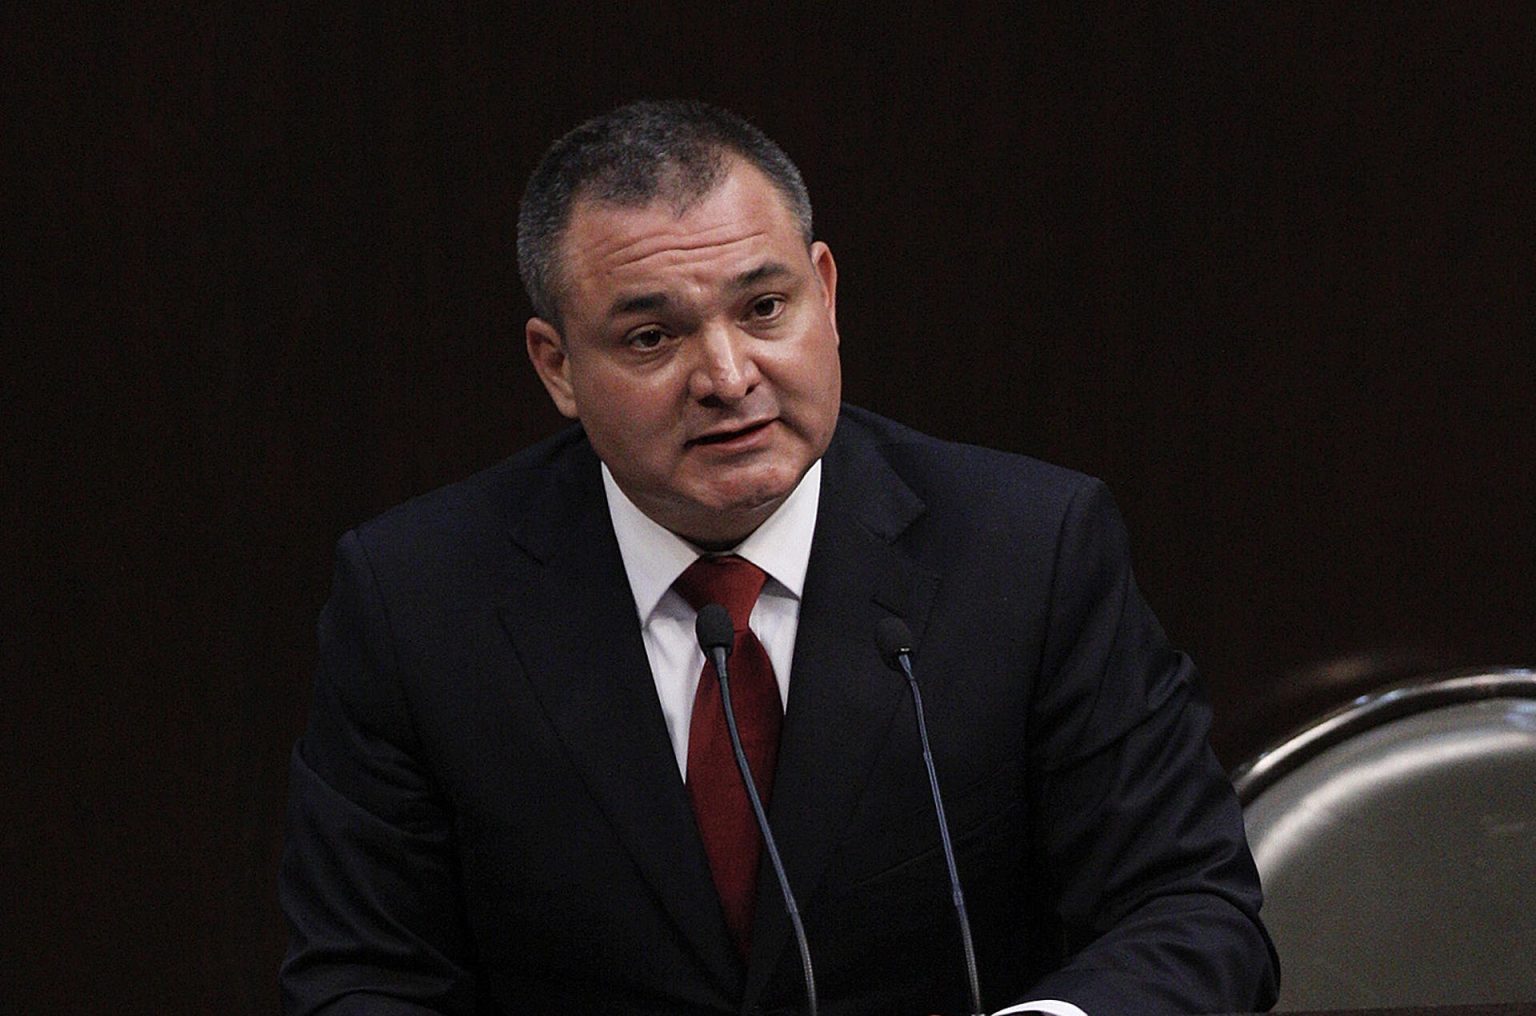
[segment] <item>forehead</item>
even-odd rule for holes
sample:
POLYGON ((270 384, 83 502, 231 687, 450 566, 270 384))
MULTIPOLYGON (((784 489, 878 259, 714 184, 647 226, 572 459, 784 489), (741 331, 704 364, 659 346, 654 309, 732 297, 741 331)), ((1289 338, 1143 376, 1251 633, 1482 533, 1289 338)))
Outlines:
POLYGON ((792 257, 797 250, 805 261, 805 247, 798 222, 781 193, 760 171, 746 163, 737 163, 718 186, 680 212, 664 197, 642 207, 625 207, 594 200, 577 200, 563 242, 570 301, 585 304, 632 285, 708 284, 716 273, 722 276, 738 273, 746 263, 770 254, 781 259, 792 257))

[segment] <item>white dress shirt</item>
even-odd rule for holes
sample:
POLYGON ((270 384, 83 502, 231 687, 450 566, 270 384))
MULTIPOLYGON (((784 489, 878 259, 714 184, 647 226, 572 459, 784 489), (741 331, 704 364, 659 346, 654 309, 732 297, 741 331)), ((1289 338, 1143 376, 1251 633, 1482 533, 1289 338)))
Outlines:
MULTIPOLYGON (((692 704, 705 660, 694 633, 696 613, 671 585, 704 552, 648 517, 622 492, 604 463, 602 477, 609 510, 641 625, 644 644, 680 773, 685 780, 692 704)), ((726 552, 741 556, 769 575, 748 624, 762 643, 773 666, 782 705, 786 705, 800 605, 819 503, 821 463, 818 459, 780 507, 739 545, 726 552)))

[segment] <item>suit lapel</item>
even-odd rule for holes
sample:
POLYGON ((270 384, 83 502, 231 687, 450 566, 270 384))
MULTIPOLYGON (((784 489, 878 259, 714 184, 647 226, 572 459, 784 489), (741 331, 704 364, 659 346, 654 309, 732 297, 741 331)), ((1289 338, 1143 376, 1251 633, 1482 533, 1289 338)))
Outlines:
MULTIPOLYGON (((880 660, 874 637, 876 621, 889 613, 902 617, 920 638, 937 579, 916 565, 893 541, 923 510, 922 502, 872 448, 841 431, 824 458, 822 495, 799 621, 789 695, 769 816, 797 902, 807 902, 818 889, 831 853, 856 810, 868 776, 906 689, 903 681, 880 660)), ((772 871, 765 865, 761 876, 747 986, 747 1003, 755 1002, 766 987, 788 946, 791 930, 772 871)))
POLYGON ((513 539, 542 564, 530 570, 530 579, 507 591, 500 614, 527 677, 578 771, 664 908, 725 991, 734 996, 741 989, 741 965, 732 948, 662 716, 622 562, 607 511, 596 458, 584 444, 562 458, 547 499, 513 524, 513 539))

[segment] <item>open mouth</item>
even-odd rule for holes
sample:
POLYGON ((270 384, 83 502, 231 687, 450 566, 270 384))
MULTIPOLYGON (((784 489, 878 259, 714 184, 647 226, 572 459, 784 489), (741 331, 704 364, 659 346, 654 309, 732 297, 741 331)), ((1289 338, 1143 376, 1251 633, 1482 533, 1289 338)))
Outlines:
POLYGON ((765 429, 773 421, 770 419, 738 429, 709 434, 692 439, 691 444, 696 445, 718 445, 749 438, 765 429))

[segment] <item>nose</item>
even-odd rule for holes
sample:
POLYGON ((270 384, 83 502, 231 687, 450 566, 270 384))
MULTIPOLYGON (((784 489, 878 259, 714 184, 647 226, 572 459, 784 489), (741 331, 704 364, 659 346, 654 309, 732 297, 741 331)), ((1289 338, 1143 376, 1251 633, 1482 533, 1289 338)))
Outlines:
POLYGON ((750 339, 728 325, 709 325, 698 333, 699 358, 690 376, 690 395, 701 401, 716 400, 726 403, 738 402, 755 388, 761 377, 750 349, 750 339))

